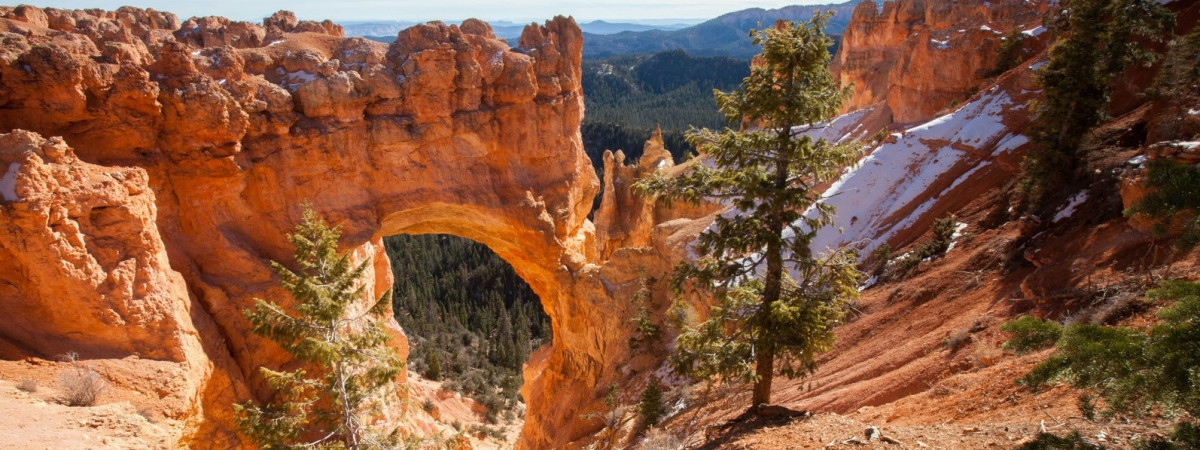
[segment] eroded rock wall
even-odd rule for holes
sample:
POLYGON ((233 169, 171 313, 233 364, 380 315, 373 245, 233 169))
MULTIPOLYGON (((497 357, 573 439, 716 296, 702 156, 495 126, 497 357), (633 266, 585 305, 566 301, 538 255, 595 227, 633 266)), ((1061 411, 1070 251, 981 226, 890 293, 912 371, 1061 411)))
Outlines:
POLYGON ((948 107, 961 103, 980 89, 997 64, 998 51, 1003 38, 1014 29, 1027 33, 1031 46, 1041 39, 1041 15, 1048 1, 1003 0, 982 2, 945 0, 900 0, 877 3, 867 0, 858 4, 844 33, 839 53, 835 56, 832 67, 841 83, 854 85, 853 95, 844 107, 845 112, 862 109, 884 101, 898 122, 910 124, 930 119, 948 107))
MULTIPOLYGON (((0 9, 0 131, 18 130, 5 139, 5 161, 22 161, 16 180, 22 194, 0 205, 11 212, 34 209, 35 160, 70 145, 78 159, 46 162, 74 183, 33 215, 6 214, 0 224, 7 233, 0 248, 16 256, 1 263, 17 288, 4 291, 22 309, 24 328, 0 327, 0 341, 30 353, 47 354, 71 347, 88 359, 139 354, 186 363, 194 400, 185 413, 191 424, 180 445, 226 449, 240 442, 231 425, 231 403, 268 394, 256 368, 286 365, 289 357, 273 343, 253 336, 241 312, 256 298, 285 299, 267 261, 290 262, 291 250, 285 239, 305 202, 343 230, 342 248, 374 266, 368 294, 377 295, 392 284, 391 272, 381 244, 383 236, 400 233, 452 233, 485 243, 511 264, 540 297, 554 327, 554 342, 529 363, 524 391, 530 406, 521 444, 529 449, 559 446, 600 426, 579 417, 602 402, 602 385, 622 376, 611 362, 629 358, 626 311, 636 269, 612 268, 598 257, 594 226, 585 217, 599 186, 578 136, 583 107, 580 85, 581 32, 572 19, 561 17, 526 29, 517 49, 496 38, 487 24, 473 19, 458 25, 431 23, 404 30, 391 45, 342 36, 338 28, 277 13, 258 25, 213 18, 179 19, 169 14, 139 9, 68 11, 22 7, 0 9), (53 316, 56 285, 68 286, 96 317, 70 324, 53 316), (84 269, 69 271, 57 267, 74 255, 84 269), (33 248, 21 243, 31 238, 44 245, 33 248)), ((631 266, 666 265, 657 253, 641 249, 623 257, 631 266)), ((378 419, 395 424, 404 412, 399 402, 378 419)), ((391 322, 398 352, 407 353, 403 332, 391 322)))

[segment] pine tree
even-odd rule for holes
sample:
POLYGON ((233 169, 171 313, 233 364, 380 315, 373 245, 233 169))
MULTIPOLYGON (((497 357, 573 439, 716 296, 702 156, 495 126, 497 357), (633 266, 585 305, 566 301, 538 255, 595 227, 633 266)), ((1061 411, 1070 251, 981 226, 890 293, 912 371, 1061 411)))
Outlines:
POLYGON ((733 208, 698 237, 695 249, 699 259, 678 266, 671 284, 677 291, 687 286, 711 291, 719 298, 708 320, 681 333, 671 364, 675 371, 703 380, 711 377, 754 381, 752 407, 770 402, 770 390, 777 363, 780 373, 790 377, 803 376, 815 369, 816 354, 830 348, 834 339, 832 330, 843 315, 845 301, 856 296, 859 276, 851 252, 840 250, 817 256, 809 248, 817 230, 832 223, 833 207, 824 203, 816 187, 837 177, 842 169, 855 161, 856 149, 803 135, 833 117, 850 91, 833 78, 828 69, 830 39, 822 31, 830 15, 821 13, 808 22, 797 25, 780 21, 774 28, 751 32, 753 43, 764 48, 739 92, 714 94, 729 124, 759 124, 759 128, 692 131, 689 137, 709 160, 676 178, 657 175, 638 182, 638 191, 666 200, 721 201, 733 208))
POLYGON ((441 367, 440 352, 436 349, 431 349, 426 354, 426 364, 428 368, 426 372, 426 377, 433 381, 437 381, 441 379, 441 367))
POLYGON ((637 412, 641 419, 641 425, 644 427, 656 424, 662 417, 665 412, 662 387, 657 377, 652 376, 647 386, 641 394, 637 408, 637 412))
POLYGON ((1038 80, 1043 89, 1043 99, 1036 104, 1034 125, 1030 134, 1042 147, 1031 153, 1025 163, 1024 189, 1035 207, 1050 193, 1059 190, 1067 183, 1079 176, 1080 160, 1077 150, 1085 135, 1105 118, 1112 81, 1132 63, 1150 64, 1155 56, 1145 49, 1145 41, 1160 42, 1173 21, 1171 13, 1157 0, 1067 0, 1045 21, 1048 27, 1058 38, 1048 52, 1050 61, 1038 72, 1038 80))
POLYGON ((330 228, 306 205, 301 222, 288 238, 294 247, 297 272, 277 262, 271 263, 284 289, 291 293, 295 305, 289 308, 257 298, 254 307, 245 311, 255 333, 275 341, 305 366, 294 371, 277 371, 260 367, 260 374, 275 392, 273 401, 263 406, 250 402, 234 405, 238 430, 265 448, 289 448, 301 446, 357 449, 385 447, 384 437, 372 435, 360 419, 404 370, 404 364, 387 345, 390 339, 380 320, 386 315, 391 293, 384 293, 366 312, 356 309, 364 295, 364 277, 369 261, 353 264, 349 255, 336 252, 341 227, 330 228))
POLYGON ((630 338, 630 349, 638 349, 644 344, 653 344, 660 336, 659 326, 654 323, 648 306, 652 299, 651 284, 655 281, 647 276, 644 267, 639 272, 639 277, 637 281, 639 287, 631 300, 636 311, 635 315, 631 320, 635 327, 634 329, 635 335, 630 338))

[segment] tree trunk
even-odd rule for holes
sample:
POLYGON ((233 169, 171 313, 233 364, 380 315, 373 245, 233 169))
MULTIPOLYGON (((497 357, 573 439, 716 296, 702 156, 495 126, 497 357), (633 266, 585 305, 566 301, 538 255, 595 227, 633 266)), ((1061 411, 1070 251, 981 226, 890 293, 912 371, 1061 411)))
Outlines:
POLYGON ((780 297, 782 270, 782 264, 781 246, 776 242, 772 242, 767 249, 767 259, 768 265, 764 283, 763 299, 760 312, 761 316, 756 343, 756 380, 753 390, 752 407, 770 403, 771 391, 775 353, 774 339, 770 335, 773 331, 771 324, 770 311, 772 306, 780 297))
MULTIPOLYGON (((756 380, 753 390, 752 407, 770 403, 775 355, 775 341, 770 335, 774 330, 771 321, 770 311, 772 306, 781 297, 782 275, 782 234, 784 226, 781 207, 777 203, 767 224, 772 234, 778 239, 773 239, 768 243, 766 251, 767 268, 764 280, 764 289, 756 342, 756 380)), ((774 187, 780 191, 787 188, 788 162, 786 157, 776 158, 774 187)), ((785 130, 781 139, 790 139, 790 125, 785 130)))
POLYGON ((762 343, 758 348, 756 366, 756 373, 757 379, 753 387, 752 408, 755 408, 760 405, 770 403, 772 380, 773 382, 774 348, 773 342, 768 340, 762 343))

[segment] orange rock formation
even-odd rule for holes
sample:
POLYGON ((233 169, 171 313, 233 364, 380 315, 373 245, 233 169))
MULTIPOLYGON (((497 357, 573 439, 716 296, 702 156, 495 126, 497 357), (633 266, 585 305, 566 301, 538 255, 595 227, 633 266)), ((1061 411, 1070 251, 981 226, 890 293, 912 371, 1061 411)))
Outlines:
POLYGON ((963 2, 944 0, 900 0, 878 3, 868 0, 858 4, 844 33, 839 53, 835 56, 832 67, 841 82, 854 85, 853 97, 844 107, 846 112, 861 109, 884 101, 898 123, 912 123, 930 119, 946 108, 963 101, 981 87, 989 71, 996 68, 997 52, 1003 37, 1013 30, 1028 31, 1027 38, 1044 39, 1038 28, 1045 3, 1020 0, 1002 0, 983 2, 963 2))
MULTIPOLYGON (((300 204, 307 201, 329 221, 343 224, 343 248, 374 264, 369 296, 388 288, 393 280, 380 239, 399 233, 451 233, 483 242, 508 261, 538 294, 553 322, 553 345, 528 364, 524 393, 529 406, 522 444, 533 449, 560 445, 600 426, 579 418, 600 401, 599 387, 620 378, 612 362, 628 358, 625 312, 639 266, 669 264, 647 251, 616 259, 646 260, 614 271, 599 261, 594 227, 585 217, 599 186, 579 138, 581 32, 570 18, 558 18, 526 29, 517 49, 496 38, 486 23, 471 19, 460 25, 424 24, 403 31, 391 45, 346 37, 330 23, 297 22, 288 12, 271 16, 261 26, 215 18, 194 18, 181 23, 171 14, 139 9, 68 11, 22 7, 1 9, 0 123, 5 131, 0 159, 13 195, 3 197, 0 292, 9 317, 0 328, 0 340, 9 354, 47 357, 74 350, 86 358, 118 358, 130 355, 179 362, 187 385, 183 446, 228 448, 241 442, 231 428, 230 404, 268 393, 256 374, 258 366, 278 367, 289 360, 277 346, 253 335, 241 312, 256 297, 284 299, 266 262, 289 261, 291 250, 283 237, 298 219, 300 204)), ((398 351, 407 352, 403 332, 392 323, 398 351)))
MULTIPOLYGON (((67 11, 23 6, 0 9, 0 266, 0 358, 49 357, 73 350, 86 359, 155 359, 157 394, 176 406, 166 414, 184 425, 178 446, 228 449, 245 444, 232 430, 231 404, 268 394, 255 369, 288 364, 287 355, 273 343, 253 336, 241 312, 255 297, 284 299, 267 261, 289 261, 291 250, 284 237, 299 217, 302 201, 344 228, 342 248, 373 264, 368 295, 373 297, 393 283, 381 238, 400 233, 450 233, 483 242, 510 263, 538 294, 553 324, 553 345, 536 351, 525 368, 527 419, 520 443, 523 448, 556 448, 602 427, 582 414, 601 411, 604 386, 642 376, 660 364, 662 355, 635 354, 629 345, 634 294, 641 274, 657 278, 651 310, 666 310, 666 276, 717 207, 668 207, 631 195, 628 186, 652 169, 679 170, 654 138, 637 166, 625 166, 623 153, 605 154, 604 200, 592 224, 585 216, 600 185, 583 151, 578 128, 584 111, 580 89, 581 32, 571 19, 559 18, 525 29, 517 48, 509 48, 483 21, 420 25, 403 31, 391 45, 344 36, 331 22, 304 22, 282 11, 259 25, 211 17, 180 20, 172 14, 138 9, 67 11)), ((1033 30, 1045 2, 904 0, 858 6, 835 65, 842 80, 856 85, 850 109, 873 107, 834 124, 859 138, 891 122, 921 122, 961 99, 975 106, 891 136, 876 147, 900 154, 920 143, 904 170, 925 170, 946 154, 958 161, 938 174, 898 173, 895 184, 861 191, 869 201, 898 201, 870 216, 848 218, 847 233, 903 246, 917 240, 936 216, 966 208, 1010 181, 1023 147, 1017 129, 1029 119, 1017 104, 1033 94, 1028 66, 1004 76, 975 97, 1001 36, 1012 29, 1033 30), (952 129, 955 122, 990 131, 952 129), (938 139, 921 139, 936 128, 938 139)), ((961 324, 928 325, 914 347, 885 358, 861 342, 888 313, 843 329, 844 343, 817 376, 819 390, 785 387, 784 403, 840 411, 881 404, 920 390, 896 379, 942 369, 941 362, 926 358, 918 369, 893 370, 939 346, 943 329, 961 324)), ((1040 264, 1028 279, 1060 278, 1066 264, 1040 264)), ((399 401, 379 418, 382 425, 402 423, 403 405, 399 401)), ((402 331, 391 322, 398 353, 408 351, 402 331)), ((1044 262, 1053 257, 1029 252, 1028 259, 1044 262)))

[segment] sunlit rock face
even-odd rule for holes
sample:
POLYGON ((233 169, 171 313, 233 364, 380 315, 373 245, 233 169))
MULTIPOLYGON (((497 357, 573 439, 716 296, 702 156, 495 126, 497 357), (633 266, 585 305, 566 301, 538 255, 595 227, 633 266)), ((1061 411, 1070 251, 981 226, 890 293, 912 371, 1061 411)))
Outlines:
MULTIPOLYGON (((122 358, 130 355, 178 362, 184 386, 179 416, 189 424, 180 446, 226 448, 245 444, 232 430, 231 403, 268 396, 256 368, 288 366, 288 357, 277 345, 254 336, 241 312, 256 298, 286 299, 267 262, 291 263, 291 249, 285 238, 306 203, 343 230, 341 246, 359 260, 372 261, 368 293, 375 297, 393 282, 381 239, 396 233, 450 233, 483 242, 512 265, 540 297, 554 327, 553 345, 538 352, 526 369, 525 395, 529 408, 521 446, 537 449, 561 445, 600 426, 579 416, 602 402, 602 386, 620 379, 617 362, 629 360, 627 311, 641 267, 666 272, 682 244, 663 231, 656 240, 635 239, 641 248, 624 252, 612 245, 601 258, 588 210, 600 185, 579 141, 583 105, 580 84, 581 32, 572 19, 560 17, 526 29, 516 49, 496 38, 487 24, 471 19, 459 25, 425 24, 402 31, 392 45, 343 36, 332 23, 303 22, 288 13, 275 14, 260 25, 210 17, 181 20, 172 14, 140 9, 70 11, 21 7, 0 9, 0 125, 0 155, 4 164, 3 196, 0 291, 8 316, 0 331, 5 356, 51 356, 70 348, 85 358, 122 358)), ((404 423, 401 401, 375 419, 380 426, 404 423)), ((408 353, 403 332, 390 320, 398 352, 408 353)))
POLYGON ((846 111, 858 110, 884 101, 899 123, 912 123, 930 119, 946 108, 963 102, 980 88, 996 66, 997 54, 1003 38, 1014 29, 1023 32, 1033 48, 1044 44, 1044 28, 1039 28, 1046 1, 1004 0, 981 2, 963 2, 951 0, 901 0, 876 3, 868 0, 858 4, 843 37, 839 52, 834 58, 833 69, 842 83, 854 85, 853 95, 845 107, 846 111))

